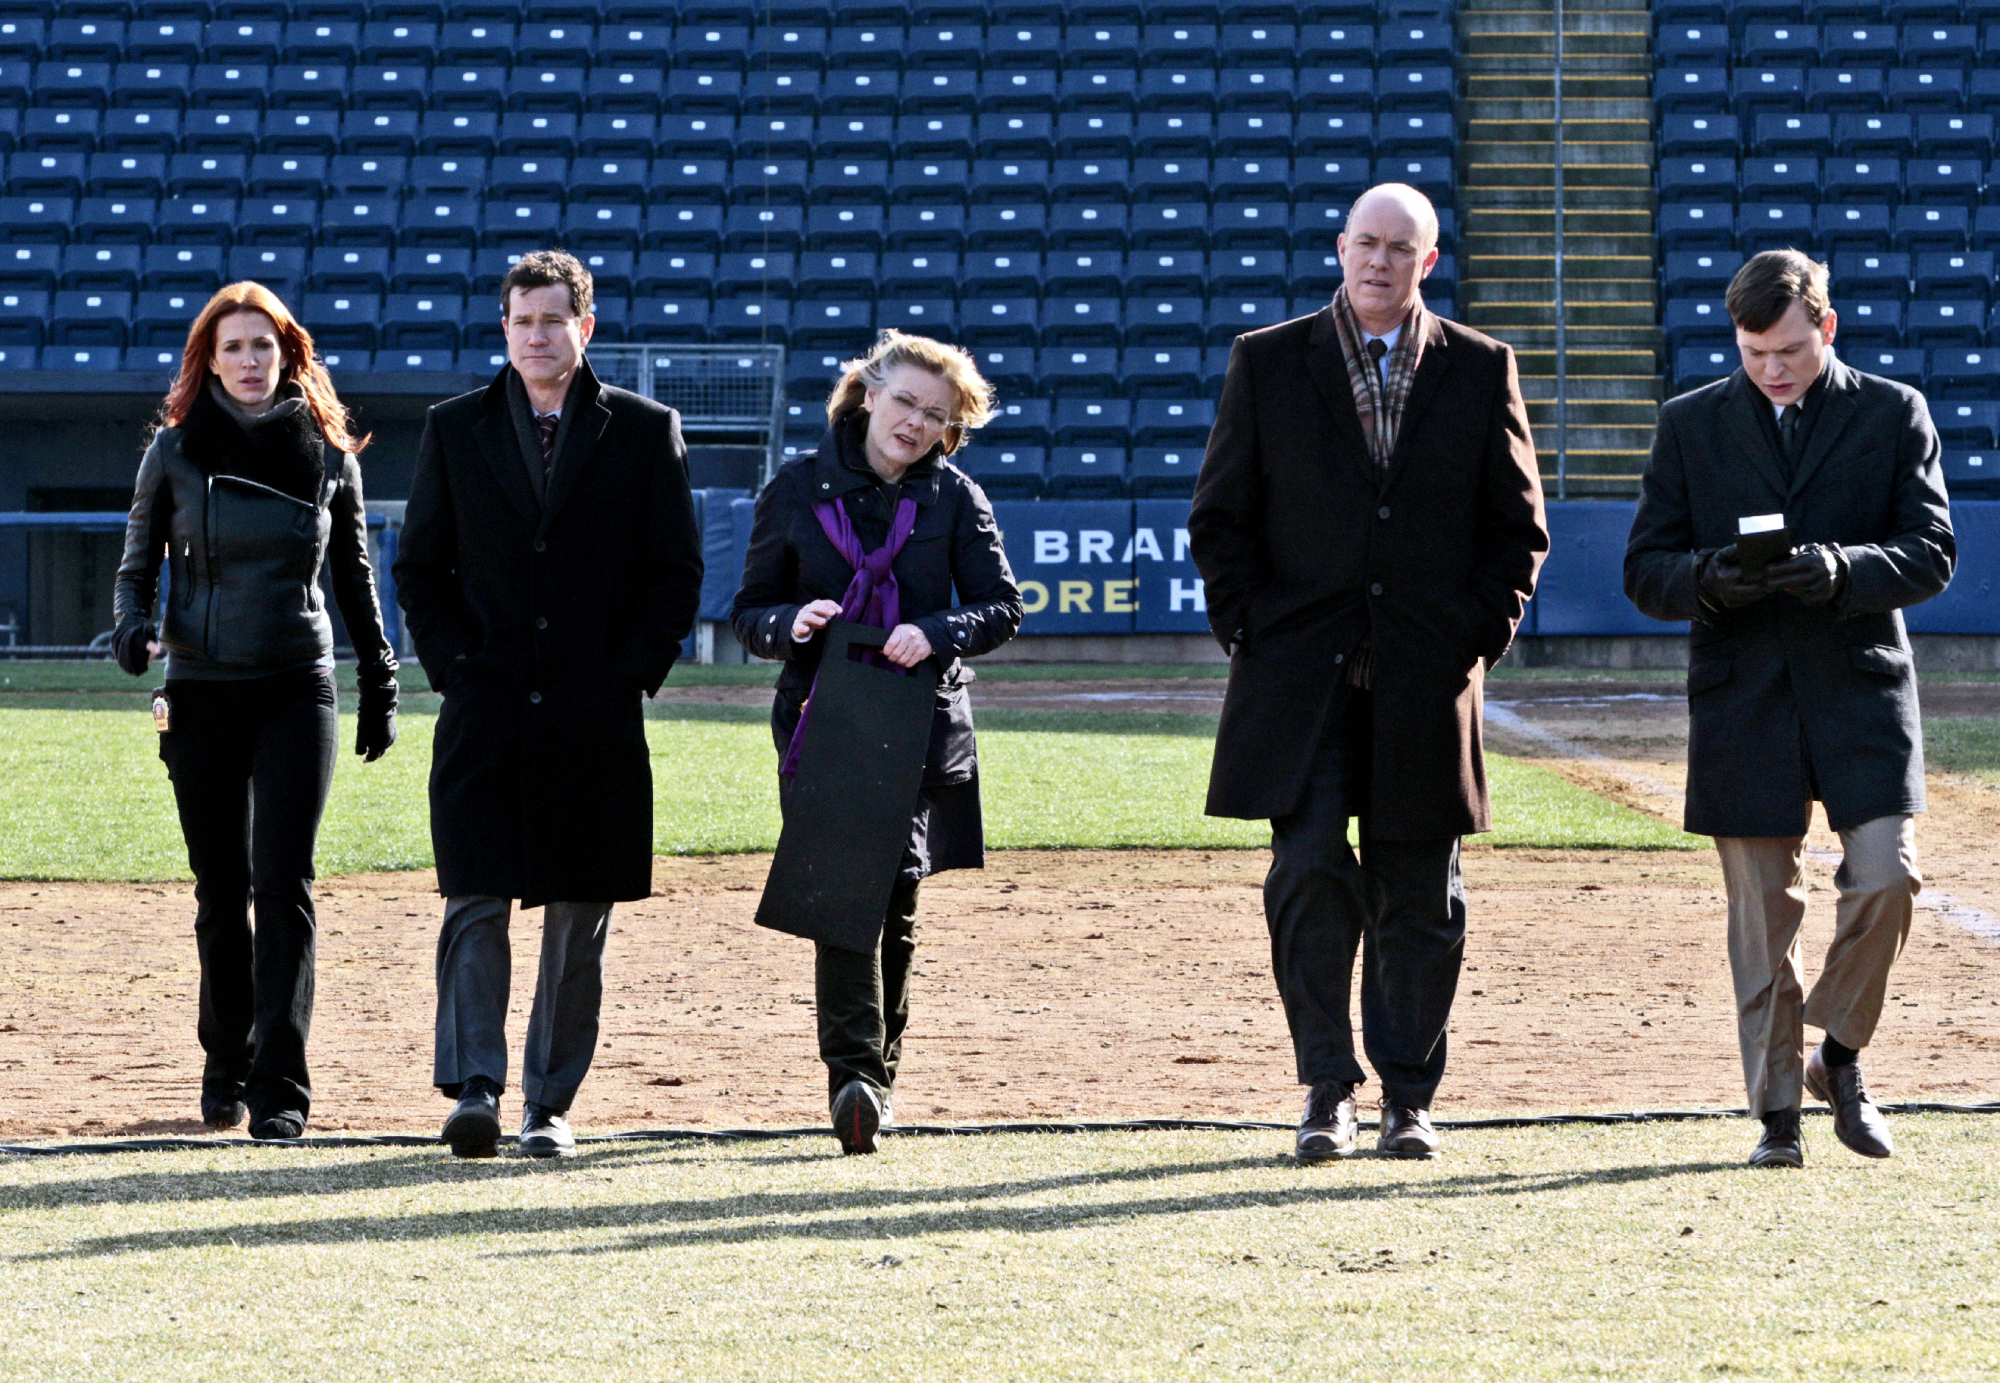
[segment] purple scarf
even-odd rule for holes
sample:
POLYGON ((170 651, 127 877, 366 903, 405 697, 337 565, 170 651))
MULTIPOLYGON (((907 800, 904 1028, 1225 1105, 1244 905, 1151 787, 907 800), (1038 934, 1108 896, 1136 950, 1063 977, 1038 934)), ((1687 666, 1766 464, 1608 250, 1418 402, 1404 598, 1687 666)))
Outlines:
MULTIPOLYGON (((874 552, 865 554, 841 500, 815 504, 812 510, 828 540, 855 572, 842 598, 841 620, 891 630, 900 622, 899 587, 891 565, 913 532, 918 507, 914 498, 901 498, 884 544, 874 552)), ((781 777, 796 777, 818 674, 802 708, 800 718, 780 767, 781 777)), ((908 675, 908 670, 891 664, 878 652, 869 648, 861 653, 863 659, 908 675)))

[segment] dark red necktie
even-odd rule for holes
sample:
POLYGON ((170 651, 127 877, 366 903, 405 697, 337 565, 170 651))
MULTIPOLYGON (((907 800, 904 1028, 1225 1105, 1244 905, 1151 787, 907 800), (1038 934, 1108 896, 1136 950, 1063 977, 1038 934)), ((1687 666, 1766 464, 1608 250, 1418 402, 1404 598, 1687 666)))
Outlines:
POLYGON ((537 420, 540 436, 541 460, 546 476, 554 460, 555 439, 560 417, 559 413, 554 415, 538 415, 537 420))

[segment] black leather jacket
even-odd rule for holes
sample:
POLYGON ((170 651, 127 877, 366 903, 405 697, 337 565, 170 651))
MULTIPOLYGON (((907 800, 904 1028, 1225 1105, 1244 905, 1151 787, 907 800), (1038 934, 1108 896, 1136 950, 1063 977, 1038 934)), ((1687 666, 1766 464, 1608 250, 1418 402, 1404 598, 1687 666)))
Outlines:
POLYGON ((289 439, 302 464, 285 475, 290 491, 240 473, 268 464, 261 436, 254 440, 204 394, 183 426, 162 428, 140 462, 114 594, 114 612, 121 624, 130 616, 152 620, 168 653, 244 674, 306 665, 330 657, 334 638, 319 583, 322 564, 330 564, 331 581, 366 684, 392 677, 397 662, 386 638, 367 547, 360 469, 353 453, 339 453, 335 467, 305 465, 325 447, 305 413, 289 439), (168 556, 170 580, 164 611, 154 607, 162 550, 168 556))

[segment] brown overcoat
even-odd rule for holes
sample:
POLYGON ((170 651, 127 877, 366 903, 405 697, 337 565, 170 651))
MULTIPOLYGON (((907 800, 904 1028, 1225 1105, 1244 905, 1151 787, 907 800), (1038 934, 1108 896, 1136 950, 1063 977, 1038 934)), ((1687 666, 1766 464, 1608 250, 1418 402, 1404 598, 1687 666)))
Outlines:
POLYGON ((1434 316, 1389 467, 1380 477, 1369 456, 1330 308, 1237 338, 1194 499, 1189 531, 1212 630, 1233 656, 1205 810, 1211 815, 1256 819, 1286 815, 1297 807, 1348 658, 1365 635, 1371 636, 1374 690, 1368 832, 1382 839, 1440 839, 1488 829, 1490 815, 1481 744, 1482 675, 1510 644, 1549 544, 1535 452, 1512 349, 1475 331, 1434 316))

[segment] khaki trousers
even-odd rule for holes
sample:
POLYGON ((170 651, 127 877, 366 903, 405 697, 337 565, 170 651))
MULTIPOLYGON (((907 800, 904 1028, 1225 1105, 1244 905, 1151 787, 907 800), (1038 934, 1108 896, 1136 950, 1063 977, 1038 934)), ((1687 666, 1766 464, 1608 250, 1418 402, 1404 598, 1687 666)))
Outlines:
POLYGON ((1898 815, 1879 818, 1840 832, 1844 859, 1834 878, 1839 892, 1834 937, 1810 996, 1805 996, 1798 938, 1807 900, 1802 868, 1804 837, 1716 838, 1728 895, 1728 947, 1737 1007, 1739 1043, 1752 1115, 1801 1107, 1805 1023, 1813 1024, 1847 1047, 1863 1048, 1871 1041, 1883 1004, 1889 973, 1906 940, 1922 879, 1916 866, 1913 818, 1898 815))

